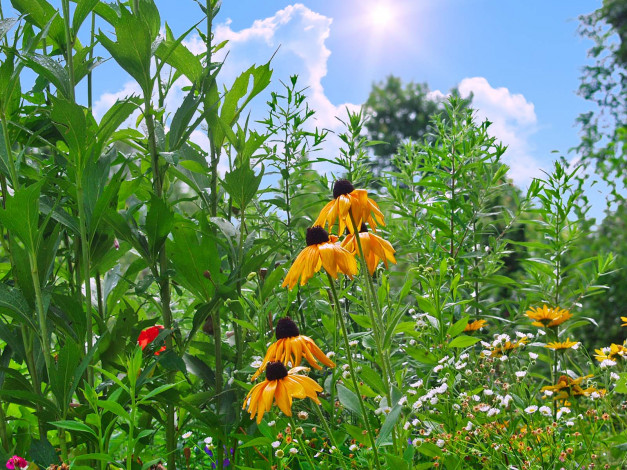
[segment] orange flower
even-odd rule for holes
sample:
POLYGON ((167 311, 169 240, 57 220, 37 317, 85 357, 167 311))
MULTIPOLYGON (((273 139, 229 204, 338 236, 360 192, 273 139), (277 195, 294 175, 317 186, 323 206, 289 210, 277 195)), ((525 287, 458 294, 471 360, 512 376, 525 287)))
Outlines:
POLYGON ((282 286, 291 289, 298 283, 299 277, 301 286, 305 285, 322 266, 332 277, 336 279, 338 275, 338 271, 347 275, 351 278, 357 273, 357 263, 353 255, 339 245, 335 243, 338 239, 336 236, 330 235, 320 226, 315 226, 308 229, 306 237, 307 246, 297 257, 287 274, 282 286))
POLYGON ((358 227, 363 223, 368 223, 371 228, 376 231, 377 224, 385 226, 383 215, 377 203, 369 198, 366 190, 360 189, 355 189, 351 182, 342 178, 334 183, 333 194, 334 199, 325 206, 320 213, 314 224, 324 228, 328 223, 330 231, 339 219, 339 229, 338 234, 342 234, 346 225, 351 233, 355 232, 350 216, 351 211, 358 227))
POLYGON ((306 376, 297 374, 297 372, 309 369, 302 367, 292 368, 289 373, 282 362, 270 362, 266 369, 266 379, 262 382, 255 385, 246 396, 242 409, 247 407, 252 419, 257 414, 257 423, 260 423, 265 412, 270 410, 274 401, 286 416, 292 416, 291 406, 293 398, 304 398, 308 397, 318 404, 321 404, 316 394, 323 390, 317 382, 306 376))
POLYGON ((485 326, 487 323, 487 321, 482 319, 481 320, 477 320, 469 323, 465 326, 464 332, 473 332, 478 330, 485 326))
MULTIPOLYGON (((138 338, 138 343, 143 350, 151 343, 156 339, 159 334, 165 327, 161 325, 154 325, 156 326, 149 327, 141 331, 138 338)), ((155 352, 155 355, 158 355, 166 349, 165 345, 155 352)))
POLYGON ((540 327, 553 327, 561 324, 572 317, 572 315, 568 310, 557 307, 553 308, 549 308, 546 304, 541 308, 531 308, 526 312, 526 316, 536 321, 531 324, 540 327))
POLYGON ((301 335, 297 325, 288 317, 278 320, 275 333, 277 341, 270 346, 267 351, 262 364, 252 378, 253 381, 264 371, 268 363, 278 361, 282 362, 286 365, 290 362, 295 367, 300 365, 304 356, 312 367, 319 369, 323 369, 316 360, 318 360, 328 367, 335 367, 335 363, 328 358, 312 339, 307 336, 301 335))
MULTIPOLYGON (((365 224, 362 224, 359 235, 360 240, 366 262, 370 275, 373 274, 379 262, 382 261, 387 269, 389 261, 396 264, 394 255, 395 251, 391 244, 382 238, 372 233, 369 233, 365 224)), ((359 252, 357 242, 354 234, 350 233, 342 242, 340 245, 356 256, 359 252)))

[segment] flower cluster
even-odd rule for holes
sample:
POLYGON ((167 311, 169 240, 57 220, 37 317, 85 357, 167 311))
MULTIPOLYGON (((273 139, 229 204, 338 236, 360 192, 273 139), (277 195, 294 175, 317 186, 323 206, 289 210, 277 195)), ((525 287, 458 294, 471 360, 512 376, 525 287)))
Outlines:
POLYGON ((365 190, 357 189, 347 180, 337 180, 334 185, 333 193, 334 199, 325 206, 311 228, 307 228, 306 241, 307 247, 300 252, 285 277, 282 286, 292 289, 299 283, 303 286, 323 267, 330 276, 336 279, 339 272, 351 278, 357 274, 357 262, 355 258, 361 247, 366 264, 371 276, 381 260, 387 268, 388 262, 395 263, 394 250, 391 244, 382 238, 368 231, 366 223, 375 231, 378 225, 384 225, 383 215, 376 202, 370 199, 365 190), (339 237, 327 232, 326 227, 331 231, 338 221, 339 228, 338 235, 342 234, 346 227, 350 234, 338 245, 339 237))

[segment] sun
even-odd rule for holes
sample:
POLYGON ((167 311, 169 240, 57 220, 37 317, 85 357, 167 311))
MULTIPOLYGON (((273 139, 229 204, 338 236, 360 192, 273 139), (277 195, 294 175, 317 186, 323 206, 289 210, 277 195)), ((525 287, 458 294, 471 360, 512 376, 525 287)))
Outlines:
POLYGON ((370 24, 374 29, 381 30, 386 30, 393 24, 396 18, 396 14, 392 2, 386 1, 380 1, 369 6, 368 18, 370 24))

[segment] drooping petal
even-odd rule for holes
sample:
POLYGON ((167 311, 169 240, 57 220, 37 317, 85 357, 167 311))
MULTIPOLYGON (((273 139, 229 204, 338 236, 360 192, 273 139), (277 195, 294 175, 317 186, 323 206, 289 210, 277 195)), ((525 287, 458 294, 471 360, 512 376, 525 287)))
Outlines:
POLYGON ((337 279, 337 271, 338 265, 335 254, 336 254, 336 245, 331 243, 324 243, 318 246, 318 247, 323 266, 326 271, 335 279, 337 279))
MULTIPOLYGON (((306 350, 312 354, 321 362, 328 367, 335 367, 335 363, 330 359, 324 353, 315 343, 311 338, 306 336, 302 336, 307 345, 306 350)), ((311 363, 311 361, 307 360, 311 363)))
POLYGON ((286 416, 292 416, 290 398, 288 395, 288 392, 283 382, 284 378, 276 381, 277 383, 275 395, 276 404, 286 416))

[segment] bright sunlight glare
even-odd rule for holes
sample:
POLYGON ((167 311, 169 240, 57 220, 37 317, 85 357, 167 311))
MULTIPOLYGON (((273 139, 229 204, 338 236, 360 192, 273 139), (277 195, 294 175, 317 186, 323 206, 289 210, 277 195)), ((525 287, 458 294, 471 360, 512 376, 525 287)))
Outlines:
POLYGON ((393 7, 393 3, 388 1, 381 1, 371 6, 369 13, 369 21, 372 27, 378 30, 385 30, 392 26, 396 17, 396 13, 393 7))

